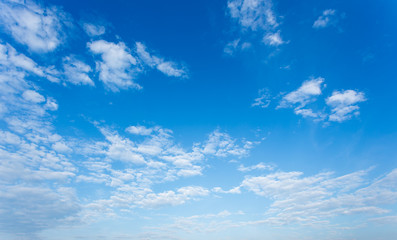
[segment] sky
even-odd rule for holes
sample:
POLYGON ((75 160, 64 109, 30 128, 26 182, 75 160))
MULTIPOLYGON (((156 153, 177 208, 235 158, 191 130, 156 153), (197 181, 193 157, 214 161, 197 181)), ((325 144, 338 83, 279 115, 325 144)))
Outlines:
POLYGON ((94 0, 0 0, 0 238, 10 240, 139 239, 239 240, 270 239, 388 240, 397 235, 397 114, 396 96, 397 78, 397 2, 392 0, 367 1, 319 0, 296 1, 286 0, 208 0, 194 1, 176 0, 114 1, 94 0))

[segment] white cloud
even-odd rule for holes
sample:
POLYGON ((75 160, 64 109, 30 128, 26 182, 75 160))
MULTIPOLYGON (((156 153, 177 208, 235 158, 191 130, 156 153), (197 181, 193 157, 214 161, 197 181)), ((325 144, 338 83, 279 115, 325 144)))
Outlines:
POLYGON ((85 23, 84 22, 83 27, 88 36, 93 37, 101 36, 102 35, 106 32, 106 28, 104 26, 92 24, 90 23, 85 23))
POLYGON ((352 90, 346 90, 341 92, 337 91, 333 92, 332 96, 328 97, 326 100, 327 105, 331 107, 331 114, 329 117, 329 121, 342 122, 349 119, 354 115, 358 115, 359 113, 357 103, 367 101, 363 92, 359 92, 352 90))
POLYGON ((27 45, 30 50, 37 52, 49 52, 55 50, 64 40, 64 35, 62 31, 64 24, 68 24, 69 20, 65 13, 55 7, 43 7, 30 0, 13 0, 15 1, 8 0, 0 2, 0 7, 3 11, 0 11, 0 21, 4 27, 11 35, 15 40, 22 44, 27 45))
POLYGON ((269 217, 263 221, 272 224, 285 224, 297 222, 303 224, 307 223, 312 224, 330 221, 333 217, 346 215, 361 214, 368 214, 381 215, 391 211, 382 207, 393 204, 397 201, 397 192, 395 191, 397 184, 397 169, 393 169, 390 173, 383 177, 368 182, 364 177, 367 175, 368 171, 359 171, 338 177, 333 177, 333 174, 328 172, 317 174, 313 176, 304 177, 302 172, 277 172, 262 176, 247 176, 240 186, 241 187, 273 201, 269 209, 265 214, 269 217))
POLYGON ((208 139, 203 146, 202 153, 216 156, 220 157, 224 157, 230 155, 242 157, 248 155, 250 149, 253 147, 254 143, 247 140, 242 146, 236 143, 236 139, 233 139, 229 134, 218 131, 220 130, 215 130, 210 134, 208 139))
POLYGON ((130 127, 126 128, 126 131, 132 134, 138 135, 142 135, 146 136, 151 134, 153 131, 153 129, 151 128, 147 128, 143 126, 128 126, 130 127))
POLYGON ((320 28, 324 28, 330 26, 331 24, 335 24, 336 18, 336 10, 332 9, 326 9, 328 10, 324 10, 321 16, 319 16, 317 20, 313 23, 313 28, 319 29, 320 28))
POLYGON ((261 162, 262 163, 255 164, 257 165, 247 166, 247 167, 243 165, 241 165, 238 167, 238 171, 245 172, 256 170, 272 170, 275 168, 271 165, 267 165, 261 162))
POLYGON ((314 102, 318 96, 322 94, 322 88, 324 87, 323 82, 324 82, 324 78, 319 77, 317 78, 305 81, 298 89, 289 93, 284 95, 277 108, 287 108, 294 107, 295 114, 300 115, 304 117, 310 117, 315 118, 321 120, 326 116, 322 113, 315 113, 310 109, 305 107, 310 103, 314 102))
POLYGON ((132 56, 128 47, 122 42, 120 42, 117 44, 105 41, 106 40, 99 40, 88 43, 88 48, 95 54, 101 55, 102 60, 96 62, 99 73, 99 78, 105 85, 108 89, 114 92, 117 92, 121 89, 125 89, 132 88, 141 89, 142 87, 138 84, 133 81, 135 77, 140 70, 137 66, 137 62, 136 58, 132 56))
POLYGON ((56 152, 63 153, 68 153, 74 151, 64 143, 62 142, 57 142, 53 144, 52 147, 56 152))
POLYGON ((66 81, 75 85, 88 85, 93 86, 95 85, 92 79, 88 75, 92 70, 90 66, 79 60, 74 57, 64 57, 63 60, 63 66, 65 78, 66 81))
POLYGON ((279 25, 277 18, 273 10, 273 4, 271 0, 229 0, 227 5, 229 16, 236 21, 241 29, 241 36, 237 39, 227 44, 224 49, 224 53, 231 55, 237 50, 243 50, 251 47, 252 38, 256 38, 259 33, 262 42, 269 46, 278 46, 285 43, 281 36, 281 31, 277 29, 279 25), (248 41, 245 39, 248 38, 248 41))
POLYGON ((166 205, 174 205, 172 206, 184 204, 187 200, 194 199, 200 197, 207 196, 210 192, 206 189, 201 187, 193 186, 183 187, 179 189, 175 192, 173 191, 169 191, 156 194, 152 193, 147 194, 142 200, 137 200, 137 204, 143 207, 152 208, 158 207, 166 205))
POLYGON ((229 55, 233 55, 237 48, 238 48, 240 41, 240 39, 236 39, 226 44, 226 46, 224 48, 224 53, 229 55))
POLYGON ((156 56, 153 55, 148 52, 146 47, 143 43, 137 42, 136 43, 136 52, 140 59, 147 65, 152 68, 156 68, 159 71, 168 76, 177 77, 188 77, 186 70, 182 67, 178 66, 175 62, 167 61, 160 57, 156 56))
POLYGON ((305 81, 298 89, 287 94, 283 97, 278 107, 281 108, 285 107, 289 107, 292 105, 298 104, 299 109, 300 108, 305 106, 309 103, 315 100, 315 97, 321 95, 322 91, 322 87, 324 80, 323 78, 319 77, 317 78, 305 81))
POLYGON ((2 44, 0 41, 0 63, 5 67, 12 68, 16 68, 19 70, 23 70, 27 73, 34 74, 40 77, 46 78, 48 80, 52 82, 59 82, 58 76, 59 72, 55 70, 53 66, 48 67, 44 67, 38 66, 38 64, 23 54, 18 53, 11 45, 7 44, 2 44))
POLYGON ((285 43, 282 39, 280 35, 280 31, 278 31, 274 33, 269 33, 264 36, 263 41, 266 45, 274 46, 278 46, 283 44, 285 43))
POLYGON ((271 100, 270 99, 270 94, 264 89, 259 90, 259 96, 258 98, 254 99, 254 103, 250 106, 254 107, 267 108, 270 104, 271 100))
POLYGON ((45 100, 44 96, 43 96, 37 92, 32 90, 25 90, 22 95, 25 100, 35 103, 40 103, 45 101, 45 100))
POLYGON ((75 194, 70 188, 59 188, 55 189, 18 185, 13 186, 1 186, 0 191, 0 228, 2 232, 9 232, 19 236, 23 239, 33 239, 36 232, 41 230, 75 221, 80 210, 80 206, 77 201, 75 194))
POLYGON ((229 0, 227 5, 231 17, 237 20, 240 25, 244 28, 250 29, 254 31, 259 29, 266 30, 270 28, 273 28, 278 26, 275 15, 272 10, 272 4, 271 0, 229 0))

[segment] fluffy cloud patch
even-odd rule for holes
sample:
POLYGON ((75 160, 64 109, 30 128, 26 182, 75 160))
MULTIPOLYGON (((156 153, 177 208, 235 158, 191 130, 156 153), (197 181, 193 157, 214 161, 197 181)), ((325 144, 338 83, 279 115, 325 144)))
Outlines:
POLYGON ((74 57, 64 57, 63 60, 63 66, 65 78, 66 81, 75 85, 86 85, 93 86, 95 85, 93 81, 88 74, 92 71, 91 67, 83 62, 79 60, 74 57))
POLYGON ((132 88, 141 89, 142 87, 138 84, 133 81, 135 77, 140 70, 137 66, 137 62, 136 58, 132 56, 129 48, 122 42, 117 43, 117 44, 103 40, 99 40, 88 43, 88 47, 92 53, 97 54, 101 56, 101 61, 96 61, 97 69, 99 72, 99 78, 105 85, 108 89, 114 92, 117 92, 121 89, 125 89, 132 88))
POLYGON ((322 87, 324 80, 324 78, 319 77, 319 78, 308 80, 304 82, 303 83, 298 89, 289 93, 283 97, 278 107, 280 108, 284 107, 288 107, 297 104, 299 108, 301 108, 305 106, 316 99, 314 98, 322 94, 322 87))
POLYGON ((0 11, 0 21, 7 32, 18 42, 27 46, 31 50, 35 52, 49 52, 54 50, 63 43, 65 37, 62 31, 64 24, 69 22, 69 19, 63 11, 55 7, 43 7, 30 0, 25 1, 21 0, 10 1, 12 0, 8 0, 0 2, 0 7, 3 11, 0 11))
POLYGON ((358 115, 359 113, 357 103, 367 101, 363 92, 359 92, 352 90, 346 90, 344 91, 334 91, 332 95, 326 99, 327 105, 331 107, 331 114, 329 117, 330 121, 342 122, 349 119, 354 115, 358 115))
POLYGON ((306 105, 315 101, 318 96, 322 94, 322 91, 324 79, 320 77, 305 81, 298 89, 291 92, 283 96, 281 101, 277 108, 287 108, 294 107, 295 114, 300 115, 304 117, 310 117, 318 119, 323 119, 324 117, 322 113, 314 113, 311 108, 306 108, 306 105))

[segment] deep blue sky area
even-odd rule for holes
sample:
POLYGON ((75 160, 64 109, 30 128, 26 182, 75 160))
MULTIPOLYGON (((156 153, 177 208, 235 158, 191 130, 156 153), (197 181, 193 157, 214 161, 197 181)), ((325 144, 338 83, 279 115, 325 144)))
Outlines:
POLYGON ((396 235, 397 213, 397 109, 396 104, 397 2, 391 0, 367 1, 208 0, 198 1, 57 0, 0 0, 0 239, 22 239, 54 240, 75 239, 273 239, 391 239, 396 235))

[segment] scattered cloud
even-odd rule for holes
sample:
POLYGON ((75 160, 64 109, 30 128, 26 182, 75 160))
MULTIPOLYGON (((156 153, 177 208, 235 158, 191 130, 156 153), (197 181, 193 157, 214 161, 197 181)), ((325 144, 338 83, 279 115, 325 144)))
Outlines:
POLYGON ((280 35, 280 31, 278 31, 274 33, 269 33, 264 36, 263 41, 266 45, 274 46, 278 46, 283 44, 285 43, 282 39, 280 35))
POLYGON ((23 54, 17 52, 10 44, 6 43, 4 44, 0 41, 0 64, 4 66, 2 67, 17 68, 18 70, 22 70, 27 73, 36 75, 40 77, 46 78, 48 80, 52 82, 59 82, 59 77, 58 79, 59 71, 55 70, 53 66, 48 67, 44 67, 40 66, 34 61, 23 54))
MULTIPOLYGON (((334 174, 330 172, 325 172, 310 176, 305 177, 302 172, 285 172, 279 171, 260 176, 246 176, 241 185, 234 188, 234 191, 223 191, 220 187, 213 189, 219 193, 233 193, 242 194, 245 189, 265 198, 272 201, 270 207, 265 213, 266 218, 257 223, 276 225, 283 225, 296 223, 301 224, 319 224, 330 223, 334 217, 348 215, 382 215, 390 212, 390 210, 383 207, 397 203, 397 193, 394 188, 397 184, 397 170, 395 169, 385 176, 372 180, 368 180, 366 176, 370 170, 364 170, 355 172, 341 176, 333 176, 334 174)), ((375 221, 394 219, 393 217, 381 217, 379 218, 371 218, 375 221)))
POLYGON ((259 95, 259 97, 255 99, 254 98, 254 103, 251 104, 251 107, 255 107, 266 108, 270 105, 271 101, 270 99, 270 95, 267 90, 263 89, 262 89, 258 91, 259 95))
POLYGON ((128 126, 130 127, 126 128, 126 131, 132 134, 138 135, 142 135, 146 136, 151 134, 152 133, 154 129, 152 128, 148 128, 144 126, 128 126))
POLYGON ((101 60, 96 62, 96 67, 99 72, 99 80, 101 80, 110 91, 117 92, 121 89, 125 89, 132 88, 141 89, 142 87, 138 84, 133 81, 135 77, 140 70, 137 64, 137 59, 131 55, 130 49, 122 42, 117 43, 117 44, 103 40, 99 40, 88 43, 88 47, 92 53, 96 54, 101 56, 101 60))
POLYGON ((257 170, 273 170, 274 168, 275 167, 271 165, 267 165, 261 162, 262 163, 255 164, 257 165, 247 166, 241 165, 238 167, 238 171, 245 172, 247 172, 257 170))
POLYGON ((270 29, 278 26, 275 15, 272 9, 272 1, 268 0, 229 0, 227 5, 230 15, 233 19, 236 19, 241 27, 255 31, 260 30, 258 29, 265 30, 270 29))
POLYGON ((332 109, 330 115, 322 111, 318 112, 315 112, 310 108, 307 105, 316 101, 318 97, 322 94, 322 90, 325 86, 324 82, 324 78, 318 77, 318 78, 305 81, 299 88, 283 96, 277 108, 294 108, 294 113, 305 117, 309 117, 319 121, 326 120, 332 122, 342 122, 350 119, 354 115, 359 115, 359 110, 358 103, 366 101, 365 93, 353 90, 338 91, 334 91, 331 96, 325 99, 326 105, 332 109))
POLYGON ((277 17, 273 9, 273 4, 271 0, 229 0, 227 4, 228 14, 232 19, 236 21, 241 31, 237 39, 228 43, 224 48, 224 52, 229 55, 233 55, 236 50, 244 50, 252 46, 251 41, 257 34, 261 35, 261 40, 258 40, 269 46, 277 47, 285 43, 281 36, 281 31, 278 30, 279 24, 277 21, 277 17))
POLYGON ((210 193, 208 190, 201 187, 194 186, 185 187, 179 188, 176 192, 172 191, 163 192, 158 194, 152 193, 147 194, 142 200, 137 200, 137 204, 143 207, 153 208, 162 206, 167 205, 179 205, 183 204, 188 200, 192 199, 199 197, 206 196, 210 193))
POLYGON ((357 103, 366 101, 364 93, 352 90, 347 90, 343 91, 334 91, 331 96, 326 99, 327 105, 331 107, 331 113, 329 117, 329 121, 342 122, 349 119, 354 115, 358 115, 359 113, 357 103))
POLYGON ((0 13, 0 22, 8 33, 18 42, 28 47, 31 51, 38 52, 50 52, 54 50, 64 42, 65 36, 63 32, 64 25, 70 21, 66 13, 59 9, 53 6, 51 7, 44 7, 30 0, 17 0, 13 1, 9 0, 0 2, 0 7, 2 10, 0 13))
POLYGON ((93 37, 97 37, 102 35, 105 34, 106 30, 106 28, 104 26, 92 24, 90 23, 84 23, 83 25, 83 29, 84 29, 88 36, 93 37))
POLYGON ((283 108, 298 105, 297 108, 299 109, 305 106, 309 103, 314 101, 316 97, 322 94, 322 90, 324 79, 325 78, 319 77, 317 78, 308 80, 304 82, 303 83, 298 89, 291 92, 285 95, 279 105, 278 108, 283 108))
POLYGON ((163 58, 156 56, 153 55, 148 52, 146 47, 143 43, 139 42, 136 42, 136 52, 139 58, 147 65, 152 68, 156 68, 159 71, 168 76, 173 77, 180 77, 184 78, 189 76, 188 75, 185 69, 174 62, 169 61, 165 61, 163 58))
POLYGON ((35 103, 40 103, 45 101, 45 100, 44 96, 43 96, 37 92, 32 90, 25 90, 22 95, 25 100, 35 103))
POLYGON ((336 24, 338 20, 337 11, 334 9, 328 9, 323 11, 322 15, 318 17, 318 19, 314 22, 312 27, 316 29, 326 28, 327 27, 336 24))
POLYGON ((89 65, 88 65, 72 56, 68 56, 70 57, 64 57, 63 60, 63 65, 64 73, 66 81, 75 85, 86 85, 95 86, 94 82, 93 81, 88 74, 93 71, 89 65))

